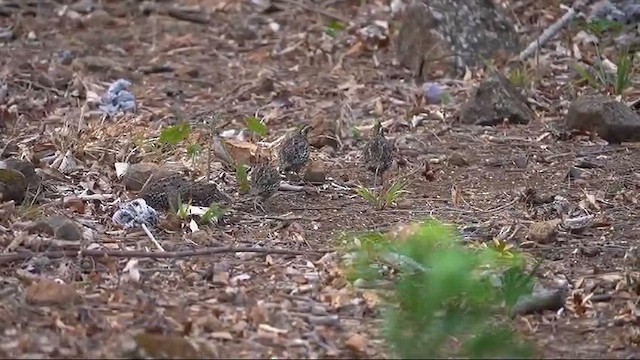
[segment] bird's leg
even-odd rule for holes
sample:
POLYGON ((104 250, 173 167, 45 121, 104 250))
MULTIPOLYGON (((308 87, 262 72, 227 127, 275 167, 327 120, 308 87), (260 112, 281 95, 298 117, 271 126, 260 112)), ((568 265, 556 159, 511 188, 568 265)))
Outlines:
POLYGON ((374 173, 374 178, 373 189, 376 190, 377 188, 378 172, 377 168, 376 171, 374 173))
POLYGON ((254 199, 254 211, 257 211, 259 208, 263 214, 264 213, 266 212, 264 206, 260 203, 260 199, 257 197, 255 198, 254 199))

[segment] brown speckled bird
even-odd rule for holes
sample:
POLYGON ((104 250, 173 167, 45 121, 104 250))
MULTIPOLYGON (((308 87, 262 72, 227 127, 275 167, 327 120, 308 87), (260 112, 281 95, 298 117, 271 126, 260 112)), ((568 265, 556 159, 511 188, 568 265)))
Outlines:
POLYGON ((311 126, 306 124, 298 127, 298 128, 294 134, 286 139, 280 148, 279 152, 280 168, 284 173, 293 172, 299 175, 299 172, 304 166, 308 160, 310 151, 307 137, 308 133, 311 129, 311 126))
POLYGON ((280 180, 280 175, 276 168, 272 165, 270 161, 263 159, 253 166, 250 173, 251 179, 251 186, 250 195, 254 196, 254 209, 260 208, 264 212, 265 210, 263 204, 272 196, 276 193, 279 187, 281 179, 280 180))
MULTIPOLYGON (((375 177, 376 182, 379 176, 382 184, 383 182, 383 175, 391 166, 393 159, 393 145, 384 137, 385 131, 378 119, 376 121, 371 135, 373 135, 365 146, 362 153, 363 162, 369 171, 373 172, 375 177)), ((377 184, 374 182, 374 188, 377 184)))
POLYGON ((179 205, 178 200, 183 203, 190 203, 195 206, 207 207, 216 202, 227 206, 232 200, 217 188, 216 184, 201 181, 195 182, 185 179, 179 174, 170 174, 172 175, 156 178, 152 177, 138 195, 143 198, 147 204, 157 210, 167 210, 176 211, 179 205))

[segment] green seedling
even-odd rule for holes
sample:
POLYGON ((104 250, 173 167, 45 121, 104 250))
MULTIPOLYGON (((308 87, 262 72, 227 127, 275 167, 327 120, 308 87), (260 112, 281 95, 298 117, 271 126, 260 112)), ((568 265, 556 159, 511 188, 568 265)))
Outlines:
POLYGON ((346 27, 345 25, 338 21, 332 21, 324 30, 325 34, 326 34, 332 38, 336 38, 338 34, 339 33, 345 29, 346 27))
POLYGON ((167 145, 174 146, 181 142, 185 140, 190 136, 191 132, 191 126, 188 122, 183 122, 177 125, 171 126, 163 130, 160 136, 159 140, 161 144, 165 144, 167 145))
POLYGON ((378 233, 358 234, 354 241, 357 245, 356 254, 348 265, 352 271, 352 278, 374 280, 393 276, 394 284, 391 292, 382 293, 384 325, 384 337, 395 358, 529 358, 533 356, 533 349, 513 332, 505 320, 510 308, 520 297, 530 294, 533 286, 532 273, 525 273, 523 264, 515 260, 511 262, 499 262, 494 249, 471 249, 463 245, 451 227, 432 221, 414 224, 413 231, 399 238, 378 233), (411 259, 403 263, 417 265, 393 267, 397 270, 393 273, 380 271, 385 267, 383 261, 391 258, 411 259))
POLYGON ((377 193, 370 189, 363 186, 360 186, 356 191, 358 195, 359 195, 373 206, 376 210, 382 210, 395 202, 404 194, 408 192, 405 189, 408 183, 405 179, 399 179, 393 183, 390 187, 384 189, 377 193))
POLYGON ((227 211, 227 210, 221 207, 217 203, 212 203, 207 211, 202 215, 200 223, 203 224, 217 224, 218 222, 227 211))
POLYGON ((249 117, 245 118, 245 124, 248 130, 257 135, 261 137, 264 137, 268 135, 268 130, 267 126, 258 119, 257 118, 252 116, 253 117, 249 117))
POLYGON ((239 185, 239 189, 240 193, 247 194, 250 190, 250 184, 248 178, 247 167, 243 164, 236 164, 235 170, 236 176, 236 180, 239 185))

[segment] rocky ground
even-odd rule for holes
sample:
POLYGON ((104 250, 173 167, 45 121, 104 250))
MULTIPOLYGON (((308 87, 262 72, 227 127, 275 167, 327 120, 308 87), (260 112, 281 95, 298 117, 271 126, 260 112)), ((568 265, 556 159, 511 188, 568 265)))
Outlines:
MULTIPOLYGON (((380 334, 379 297, 374 290, 357 289, 348 284, 340 264, 342 234, 351 231, 385 229, 416 219, 434 218, 456 225, 476 243, 504 235, 510 243, 542 260, 539 280, 547 284, 567 283, 570 291, 564 311, 518 316, 512 323, 524 336, 533 340, 543 357, 629 358, 638 356, 637 274, 623 256, 638 243, 638 145, 631 143, 609 144, 597 137, 577 135, 563 138, 560 128, 570 103, 579 94, 595 91, 572 83, 572 59, 558 49, 572 49, 578 28, 566 28, 547 48, 543 62, 532 61, 524 91, 535 116, 528 125, 500 124, 492 127, 460 124, 456 113, 487 74, 476 70, 459 79, 434 79, 451 98, 445 105, 427 105, 408 71, 394 61, 393 41, 399 25, 385 1, 333 2, 278 1, 275 9, 256 1, 183 0, 181 6, 204 4, 207 11, 191 12, 165 10, 166 2, 102 1, 102 10, 80 2, 0 2, 1 51, 0 113, 3 156, 36 159, 42 183, 39 202, 0 205, 0 298, 0 357, 109 357, 139 355, 186 357, 389 357, 380 334), (284 188, 266 206, 266 214, 238 210, 216 225, 195 230, 177 219, 164 219, 152 232, 167 253, 160 255, 143 230, 123 232, 110 219, 120 202, 135 198, 118 176, 115 163, 151 162, 185 168, 193 180, 210 174, 235 203, 243 201, 234 177, 215 156, 187 156, 187 143, 162 149, 157 142, 163 129, 189 119, 194 123, 189 143, 209 144, 211 129, 194 116, 205 110, 218 114, 214 132, 234 136, 237 145, 255 142, 237 137, 246 117, 255 116, 268 125, 269 135, 262 142, 271 143, 302 122, 314 123, 312 161, 325 169, 327 179, 322 185, 284 188), (392 207, 377 211, 354 192, 355 184, 372 184, 357 158, 375 118, 382 119, 403 160, 388 173, 389 182, 404 176, 409 180, 408 193, 392 207), (550 219, 543 205, 523 201, 527 188, 543 198, 558 199, 594 217, 589 227, 578 232, 560 231, 550 239, 531 239, 527 230, 533 222, 550 219), (121 77, 130 81, 138 112, 104 119, 94 105, 110 84, 121 77), (232 246, 261 248, 263 252, 217 252, 207 249, 232 246), (359 30, 376 26, 375 41, 359 30), (111 256, 77 256, 81 249, 111 256), (123 250, 138 251, 138 257, 121 257, 123 250), (346 30, 335 24, 353 22, 346 30), (70 217, 77 225, 55 216, 70 217)), ((556 0, 512 7, 528 41, 562 14, 556 0)), ((633 101, 638 94, 633 86, 622 94, 623 101, 633 101)))

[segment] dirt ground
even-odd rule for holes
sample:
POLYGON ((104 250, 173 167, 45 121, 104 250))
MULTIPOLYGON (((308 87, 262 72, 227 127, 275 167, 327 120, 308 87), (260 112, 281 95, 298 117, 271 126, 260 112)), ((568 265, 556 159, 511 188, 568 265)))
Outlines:
MULTIPOLYGON (((432 114, 414 129, 407 126, 416 89, 408 72, 394 63, 392 47, 381 42, 377 51, 358 44, 357 30, 377 20, 389 22, 392 34, 398 25, 380 1, 332 1, 329 17, 316 9, 284 0, 281 11, 261 12, 246 1, 184 0, 181 5, 205 4, 211 13, 206 24, 140 11, 141 2, 103 1, 104 10, 83 14, 43 0, 38 15, 0 17, 0 26, 14 25, 17 38, 0 45, 0 64, 13 106, 0 106, 6 156, 37 156, 70 150, 76 162, 71 173, 48 170, 43 173, 50 190, 39 209, 44 215, 65 214, 77 219, 93 234, 91 243, 99 248, 152 249, 142 230, 124 235, 110 221, 118 200, 132 199, 116 176, 114 162, 177 161, 189 165, 194 177, 205 174, 206 156, 188 162, 184 149, 162 154, 150 144, 166 127, 201 111, 214 110, 225 119, 217 131, 242 128, 244 117, 256 115, 268 124, 271 142, 301 122, 336 121, 343 127, 342 145, 337 151, 314 149, 312 158, 326 163, 328 182, 309 191, 280 191, 267 207, 267 214, 232 216, 219 225, 193 233, 187 228, 160 227, 153 232, 167 251, 191 250, 210 246, 254 246, 302 251, 304 255, 236 253, 166 259, 139 258, 137 265, 120 258, 88 260, 72 256, 0 264, 0 357, 113 357, 131 354, 134 339, 149 352, 164 351, 176 357, 389 357, 382 340, 378 298, 373 291, 349 287, 339 266, 342 253, 335 251, 344 232, 387 228, 416 219, 435 218, 458 226, 475 242, 490 240, 504 229, 514 232, 508 240, 543 261, 539 274, 541 281, 570 283, 573 305, 560 314, 549 312, 515 318, 512 324, 535 343, 542 356, 552 358, 631 358, 640 356, 635 273, 624 271, 623 258, 630 246, 639 245, 638 150, 632 143, 614 146, 583 136, 561 141, 554 134, 571 97, 581 90, 567 83, 568 63, 559 56, 528 92, 538 119, 526 126, 467 127, 454 122, 455 110, 479 80, 478 74, 466 80, 439 80, 450 92, 452 104, 424 107, 420 112, 432 114), (393 168, 388 178, 409 177, 408 193, 394 206, 377 212, 353 191, 353 184, 370 182, 356 158, 365 140, 352 137, 352 126, 370 126, 376 116, 383 120, 407 164, 393 168), (593 226, 578 234, 561 232, 552 244, 536 244, 526 239, 528 225, 539 219, 517 196, 526 187, 543 195, 562 196, 575 205, 582 203, 597 218, 593 226), (93 115, 85 102, 120 77, 130 80, 140 109, 137 114, 104 121, 93 115), (44 278, 73 283, 75 294, 66 298, 64 287, 54 287, 52 305, 43 306, 27 301, 29 284, 44 278), (333 38, 325 34, 329 22, 345 17, 357 24, 333 38), (568 170, 583 158, 595 163, 576 180, 567 178, 568 170), (429 182, 419 170, 429 161, 435 179, 429 182), (128 281, 127 264, 139 270, 140 281, 128 281), (103 194, 78 204, 63 199, 103 194), (141 332, 167 336, 140 339, 141 332), (460 194, 458 203, 452 201, 452 188, 460 194), (185 334, 194 344, 181 341, 185 334)), ((18 235, 36 241, 12 226, 29 218, 25 207, 2 211, 0 243, 7 253, 18 235)), ((540 4, 538 9, 516 10, 521 22, 532 21, 530 14, 547 6, 554 11, 535 16, 545 25, 561 15, 556 7, 540 4)), ((240 198, 232 173, 223 177, 220 165, 212 165, 214 175, 233 198, 240 198)), ((206 140, 208 132, 196 127, 192 139, 206 140)), ((56 246, 40 238, 40 252, 56 246)), ((29 248, 27 239, 17 249, 29 248)))

